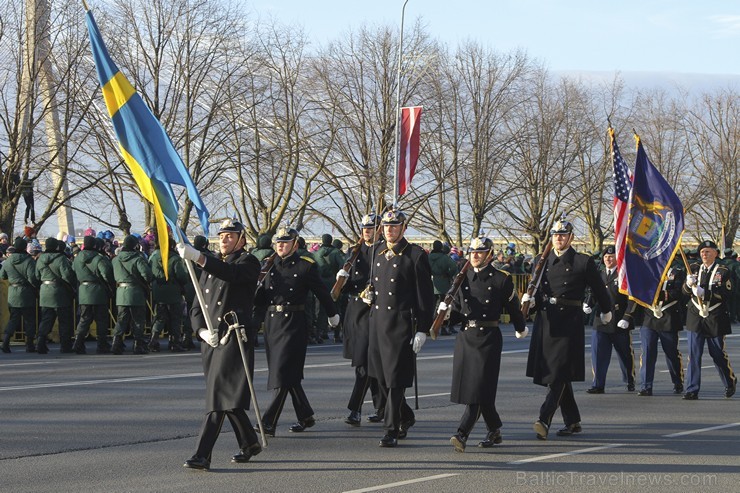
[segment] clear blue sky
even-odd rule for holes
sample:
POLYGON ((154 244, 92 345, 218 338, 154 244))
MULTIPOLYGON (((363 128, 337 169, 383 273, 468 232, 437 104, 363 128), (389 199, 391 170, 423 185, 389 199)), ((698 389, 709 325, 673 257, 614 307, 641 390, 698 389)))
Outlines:
MULTIPOLYGON (((619 0, 612 2, 595 0, 409 0, 406 9, 406 27, 420 17, 434 37, 452 46, 463 40, 470 39, 502 51, 523 47, 531 57, 543 60, 551 70, 604 71, 637 71, 740 75, 740 0, 619 0)), ((362 25, 399 24, 403 0, 253 0, 247 5, 250 11, 264 18, 274 17, 283 23, 303 25, 312 43, 320 45, 362 25)))

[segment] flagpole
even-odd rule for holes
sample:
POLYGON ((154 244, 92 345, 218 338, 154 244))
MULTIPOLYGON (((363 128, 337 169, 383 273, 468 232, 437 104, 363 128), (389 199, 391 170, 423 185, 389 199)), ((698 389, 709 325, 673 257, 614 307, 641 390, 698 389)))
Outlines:
POLYGON ((396 138, 396 156, 394 170, 394 180, 393 199, 392 204, 394 208, 397 206, 398 198, 399 179, 398 172, 401 148, 400 143, 401 124, 400 119, 401 82, 402 57, 404 22, 405 10, 408 0, 405 0, 402 9, 398 55, 397 82, 396 113, 396 130, 395 134, 396 138))
MULTIPOLYGON (((211 318, 208 312, 202 290, 199 283, 192 261, 185 259, 184 258, 187 269, 192 281, 199 304, 203 312, 207 330, 212 334, 217 334, 217 332, 214 328, 211 318)), ((176 228, 175 232, 177 243, 184 243, 184 235, 180 229, 181 228, 176 228)))

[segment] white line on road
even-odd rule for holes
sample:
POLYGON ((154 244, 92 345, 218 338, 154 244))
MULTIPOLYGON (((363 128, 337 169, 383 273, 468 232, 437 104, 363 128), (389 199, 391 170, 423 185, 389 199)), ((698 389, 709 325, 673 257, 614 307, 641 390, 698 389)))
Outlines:
POLYGON ((56 361, 38 361, 36 362, 11 363, 4 364, 0 364, 0 368, 9 367, 22 366, 43 365, 56 364, 60 362, 56 361))
POLYGON ((508 463, 514 465, 542 461, 550 459, 563 457, 588 453, 603 450, 624 446, 627 444, 609 444, 604 446, 587 448, 564 453, 554 454, 515 461, 508 463))
POLYGON ((363 493, 377 491, 390 488, 412 484, 430 481, 452 477, 459 475, 460 474, 440 474, 437 475, 410 480, 403 481, 381 485, 360 489, 353 490, 349 490, 342 493, 363 493))
POLYGON ((673 438, 683 436, 710 431, 740 426, 740 422, 736 423, 733 423, 704 428, 700 429, 692 430, 681 432, 665 435, 662 437, 669 438, 673 438))

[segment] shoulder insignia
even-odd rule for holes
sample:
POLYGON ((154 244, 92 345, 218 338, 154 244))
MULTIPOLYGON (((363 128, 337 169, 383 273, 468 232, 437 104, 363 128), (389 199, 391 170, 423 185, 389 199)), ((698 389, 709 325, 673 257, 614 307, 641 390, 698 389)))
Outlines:
POLYGON ((315 261, 313 258, 306 256, 301 256, 300 258, 312 264, 316 262, 315 261))
POLYGON ((497 269, 493 268, 500 273, 505 275, 506 276, 510 276, 511 274, 512 273, 499 269, 497 269))

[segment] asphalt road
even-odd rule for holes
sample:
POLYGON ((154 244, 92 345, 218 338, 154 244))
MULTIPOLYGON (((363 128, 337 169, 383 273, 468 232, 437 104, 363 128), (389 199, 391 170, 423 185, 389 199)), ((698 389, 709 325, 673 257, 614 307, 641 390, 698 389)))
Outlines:
MULTIPOLYGON (((653 397, 640 397, 625 390, 614 354, 605 395, 586 395, 590 382, 574 384, 583 420, 583 434, 569 438, 556 437, 553 431, 547 441, 536 440, 532 427, 546 391, 524 376, 528 340, 515 340, 511 326, 504 326, 504 351, 497 403, 503 422, 503 443, 489 450, 475 447, 486 431, 481 419, 472 433, 466 453, 454 453, 448 439, 455 431, 464 406, 449 403, 453 336, 427 342, 418 358, 419 389, 417 424, 395 450, 377 447, 383 432, 380 425, 364 422, 357 428, 345 425, 346 405, 354 378, 350 364, 341 358, 341 345, 329 344, 309 347, 304 384, 318 423, 304 433, 287 432, 296 416, 288 400, 277 433, 263 453, 247 464, 230 464, 230 456, 237 451, 236 441, 227 423, 214 450, 211 472, 183 469, 182 462, 192 455, 203 412, 203 381, 198 353, 134 355, 60 355, 55 345, 48 355, 27 354, 17 345, 12 354, 0 354, 0 492, 252 491, 277 492, 354 492, 367 491, 428 492, 544 491, 553 492, 629 491, 654 492, 740 492, 740 394, 725 400, 719 377, 705 351, 702 389, 698 401, 685 401, 673 393, 663 358, 659 358, 653 397)), ((265 390, 267 376, 264 352, 258 349, 255 380, 259 402, 265 408, 272 393, 265 390)), ((729 359, 740 368, 740 334, 727 337, 729 359)), ((367 398, 362 419, 373 410, 367 398)), ((639 339, 635 334, 635 354, 639 358, 639 339)), ((562 425, 557 414, 552 431, 562 425)), ((682 338, 681 347, 685 361, 686 343, 682 338)), ((406 393, 413 406, 413 388, 406 393)))

